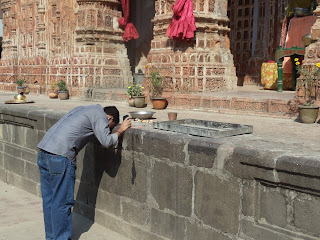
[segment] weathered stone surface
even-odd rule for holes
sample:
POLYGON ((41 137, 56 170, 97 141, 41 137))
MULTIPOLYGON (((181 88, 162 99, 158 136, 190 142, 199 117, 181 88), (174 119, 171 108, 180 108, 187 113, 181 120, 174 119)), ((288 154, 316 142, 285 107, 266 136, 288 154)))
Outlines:
POLYGON ((4 165, 6 169, 21 176, 24 176, 24 171, 25 161, 22 160, 13 156, 6 154, 4 154, 4 165))
POLYGON ((206 240, 228 240, 232 239, 227 236, 220 233, 215 230, 208 227, 198 225, 194 223, 187 222, 187 227, 186 236, 187 236, 186 240, 193 240, 197 239, 206 240))
POLYGON ((220 144, 214 142, 213 143, 211 139, 203 140, 199 138, 192 138, 192 139, 188 144, 189 163, 190 165, 194 165, 198 167, 212 168, 214 163, 214 161, 217 155, 217 149, 219 148, 220 144))
POLYGON ((18 175, 10 171, 6 171, 7 176, 7 180, 6 178, 7 183, 15 186, 22 189, 22 183, 23 179, 21 175, 18 175))
POLYGON ((120 210, 121 206, 120 201, 120 197, 116 195, 112 194, 109 193, 102 190, 98 190, 96 200, 96 208, 112 214, 116 216, 119 216, 120 214, 120 210))
POLYGON ((6 154, 9 154, 15 157, 21 158, 21 149, 17 146, 6 144, 5 143, 4 152, 5 150, 6 154))
POLYGON ((147 171, 147 164, 139 161, 122 159, 117 156, 107 155, 107 150, 102 148, 99 150, 98 148, 95 154, 95 170, 94 168, 95 185, 108 192, 122 196, 128 197, 136 201, 141 202, 145 202, 147 198, 147 188, 145 187, 147 180, 148 176, 147 171))
POLYGON ((143 152, 147 155, 152 156, 156 158, 164 158, 169 159, 174 162, 184 163, 186 158, 185 147, 186 144, 189 139, 186 135, 171 133, 172 134, 157 132, 147 132, 144 136, 144 147, 143 152))
POLYGON ((239 227, 239 219, 238 217, 240 205, 240 188, 239 184, 233 178, 229 179, 221 179, 215 176, 204 173, 205 172, 198 171, 195 175, 195 203, 194 209, 196 216, 206 224, 210 226, 232 234, 237 234, 239 227))
POLYGON ((6 124, 1 124, 2 126, 2 138, 4 141, 11 142, 12 136, 12 125, 6 124))
POLYGON ((17 126, 12 126, 12 142, 20 146, 24 146, 25 145, 26 137, 25 131, 25 127, 17 126))
POLYGON ((311 240, 316 240, 320 238, 316 237, 315 237, 301 233, 277 228, 273 228, 272 226, 268 226, 257 224, 253 222, 245 220, 242 220, 242 225, 243 233, 247 236, 253 238, 251 239, 264 240, 269 240, 273 239, 282 240, 294 240, 298 239, 311 240))
POLYGON ((147 139, 144 139, 144 135, 147 133, 144 130, 140 129, 128 129, 125 133, 123 137, 123 148, 124 150, 133 151, 142 151, 144 147, 144 141, 147 141, 147 139))
POLYGON ((28 162, 32 163, 37 164, 37 160, 38 152, 30 150, 31 151, 24 149, 26 148, 21 148, 21 150, 22 158, 28 162))
POLYGON ((22 179, 22 189, 34 195, 37 195, 38 197, 38 189, 40 189, 40 184, 39 182, 35 182, 31 180, 23 178, 22 179))
POLYGON ((187 168, 183 168, 178 166, 171 166, 165 163, 155 161, 153 170, 151 174, 151 193, 161 209, 169 209, 175 212, 176 214, 181 215, 188 217, 191 216, 192 197, 192 193, 193 183, 191 170, 187 168))
POLYGON ((261 179, 273 182, 279 182, 277 176, 273 170, 276 165, 276 158, 282 153, 276 153, 268 151, 258 149, 254 149, 245 147, 236 147, 232 155, 227 160, 224 168, 235 176, 240 178, 251 179, 261 179))
POLYGON ((151 212, 151 232, 152 232, 170 239, 181 240, 183 240, 186 226, 185 219, 156 209, 152 209, 151 212))
POLYGON ((121 201, 121 207, 122 211, 121 215, 124 220, 130 223, 131 223, 145 227, 149 230, 150 220, 150 210, 146 204, 143 204, 132 201, 121 201))
POLYGON ((123 234, 123 231, 121 227, 121 219, 115 216, 113 216, 104 212, 100 211, 101 210, 96 210, 95 213, 95 222, 96 222, 104 226, 108 226, 108 228, 119 233, 123 234))
POLYGON ((40 174, 38 165, 34 164, 35 163, 25 162, 25 174, 26 178, 38 183, 40 183, 40 174))
POLYGON ((278 171, 282 171, 294 173, 296 174, 307 175, 318 177, 320 176, 320 162, 319 158, 307 156, 298 156, 300 157, 294 156, 282 156, 284 157, 280 157, 277 161, 276 168, 278 171))
POLYGON ((260 192, 261 196, 260 195, 259 207, 260 209, 259 214, 259 218, 261 219, 265 219, 268 223, 281 227, 286 227, 287 223, 287 210, 286 199, 284 195, 279 192, 275 191, 271 189, 262 188, 260 192))
POLYGON ((242 194, 242 214, 246 216, 254 216, 254 208, 256 200, 256 186, 257 184, 255 182, 243 181, 242 194))
POLYGON ((7 180, 6 174, 6 170, 4 168, 0 167, 0 180, 4 182, 8 181, 7 180))
POLYGON ((33 108, 29 106, 23 107, 18 106, 17 108, 3 108, 1 111, 2 120, 10 124, 10 123, 14 123, 14 125, 18 125, 25 126, 30 128, 34 128, 37 124, 37 120, 32 118, 27 117, 29 111, 33 110, 33 108))
POLYGON ((294 200, 294 217, 295 215, 294 224, 295 226, 304 230, 312 234, 317 234, 320 238, 320 199, 319 197, 303 198, 299 197, 294 200))
POLYGON ((4 167, 4 153, 2 152, 0 152, 0 167, 4 167))

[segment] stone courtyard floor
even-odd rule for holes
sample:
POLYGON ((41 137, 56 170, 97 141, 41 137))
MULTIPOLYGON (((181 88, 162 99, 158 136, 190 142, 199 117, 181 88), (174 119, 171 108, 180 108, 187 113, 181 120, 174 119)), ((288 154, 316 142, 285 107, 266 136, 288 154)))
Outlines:
MULTIPOLYGON (((320 130, 320 126, 319 122, 312 124, 302 124, 295 118, 277 118, 237 114, 218 113, 194 109, 188 110, 170 108, 170 104, 166 110, 153 110, 150 103, 147 107, 141 109, 129 107, 127 103, 110 101, 106 102, 91 102, 78 99, 71 99, 63 101, 56 99, 51 99, 46 96, 27 95, 27 100, 33 100, 36 102, 28 105, 28 107, 51 109, 53 111, 66 112, 75 107, 81 105, 100 104, 103 106, 114 105, 118 107, 121 117, 132 111, 145 110, 155 111, 154 115, 155 121, 161 121, 168 120, 167 113, 173 111, 178 112, 178 119, 182 119, 189 118, 207 120, 243 124, 252 125, 254 130, 253 135, 254 139, 265 142, 266 146, 273 146, 277 145, 278 150, 284 145, 289 146, 294 151, 301 151, 301 155, 315 155, 320 157, 320 146, 319 142, 320 130)), ((0 240, 15 240, 19 239, 30 240, 44 239, 44 232, 41 208, 41 199, 37 197, 2 182, 0 182, 0 240)), ((79 215, 75 214, 74 229, 74 239, 101 239, 124 240, 127 239, 103 227, 93 223, 79 215)), ((0 93, 0 102, 13 99, 14 93, 0 93)), ((132 127, 138 127, 134 121, 132 127)), ((22 107, 25 105, 20 104, 16 107, 22 107)))
MULTIPOLYGON (((39 198, 16 187, 12 186, 0 181, 0 240, 44 240, 45 238, 41 198, 39 198)), ((131 240, 92 222, 79 214, 73 213, 73 231, 72 240, 131 240)))

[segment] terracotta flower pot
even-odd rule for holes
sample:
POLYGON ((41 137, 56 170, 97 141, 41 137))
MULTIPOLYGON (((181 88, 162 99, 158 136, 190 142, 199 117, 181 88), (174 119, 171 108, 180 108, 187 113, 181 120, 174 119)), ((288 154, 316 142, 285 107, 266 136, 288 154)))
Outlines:
POLYGON ((171 122, 172 121, 177 119, 177 112, 169 112, 168 114, 168 118, 171 122))
POLYGON ((138 108, 141 108, 145 107, 145 96, 133 96, 134 102, 134 106, 138 108))
POLYGON ((58 95, 60 100, 67 100, 69 97, 68 91, 59 91, 59 94, 58 95))
POLYGON ((129 101, 128 102, 130 107, 134 107, 135 106, 134 101, 134 99, 133 98, 129 98, 129 101))
POLYGON ((58 98, 58 93, 54 92, 52 92, 47 95, 52 99, 58 98))
POLYGON ((161 109, 165 109, 167 107, 168 103, 168 101, 164 98, 151 98, 152 104, 154 109, 161 110, 161 109))
POLYGON ((315 105, 309 106, 300 105, 298 106, 299 112, 299 118, 302 123, 309 123, 307 124, 315 123, 315 122, 317 119, 319 110, 319 106, 313 106, 315 105))

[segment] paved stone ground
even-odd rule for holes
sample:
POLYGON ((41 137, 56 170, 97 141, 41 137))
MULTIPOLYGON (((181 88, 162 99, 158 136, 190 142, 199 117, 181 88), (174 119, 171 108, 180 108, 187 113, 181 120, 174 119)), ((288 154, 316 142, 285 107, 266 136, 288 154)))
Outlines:
MULTIPOLYGON (((45 238, 41 198, 35 196, 15 187, 0 181, 0 240, 44 240, 45 238)), ((77 240, 131 240, 94 223, 79 214, 73 213, 73 232, 72 239, 77 240)))

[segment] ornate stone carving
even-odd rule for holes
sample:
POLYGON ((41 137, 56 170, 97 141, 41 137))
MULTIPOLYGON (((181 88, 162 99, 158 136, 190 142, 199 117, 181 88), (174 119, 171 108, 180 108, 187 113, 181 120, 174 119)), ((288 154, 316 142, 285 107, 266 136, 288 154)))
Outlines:
POLYGON ((148 56, 148 64, 157 67, 160 71, 165 80, 166 87, 165 91, 186 92, 203 92, 231 90, 236 87, 236 78, 232 55, 231 55, 227 33, 229 32, 226 6, 220 9, 219 15, 215 14, 214 4, 214 0, 210 1, 214 6, 208 6, 209 1, 198 0, 193 0, 194 13, 197 29, 195 38, 189 42, 176 42, 164 35, 172 18, 172 12, 169 15, 168 6, 174 2, 167 0, 160 0, 156 2, 156 14, 153 20, 154 26, 154 38, 151 44, 151 50, 148 56))

